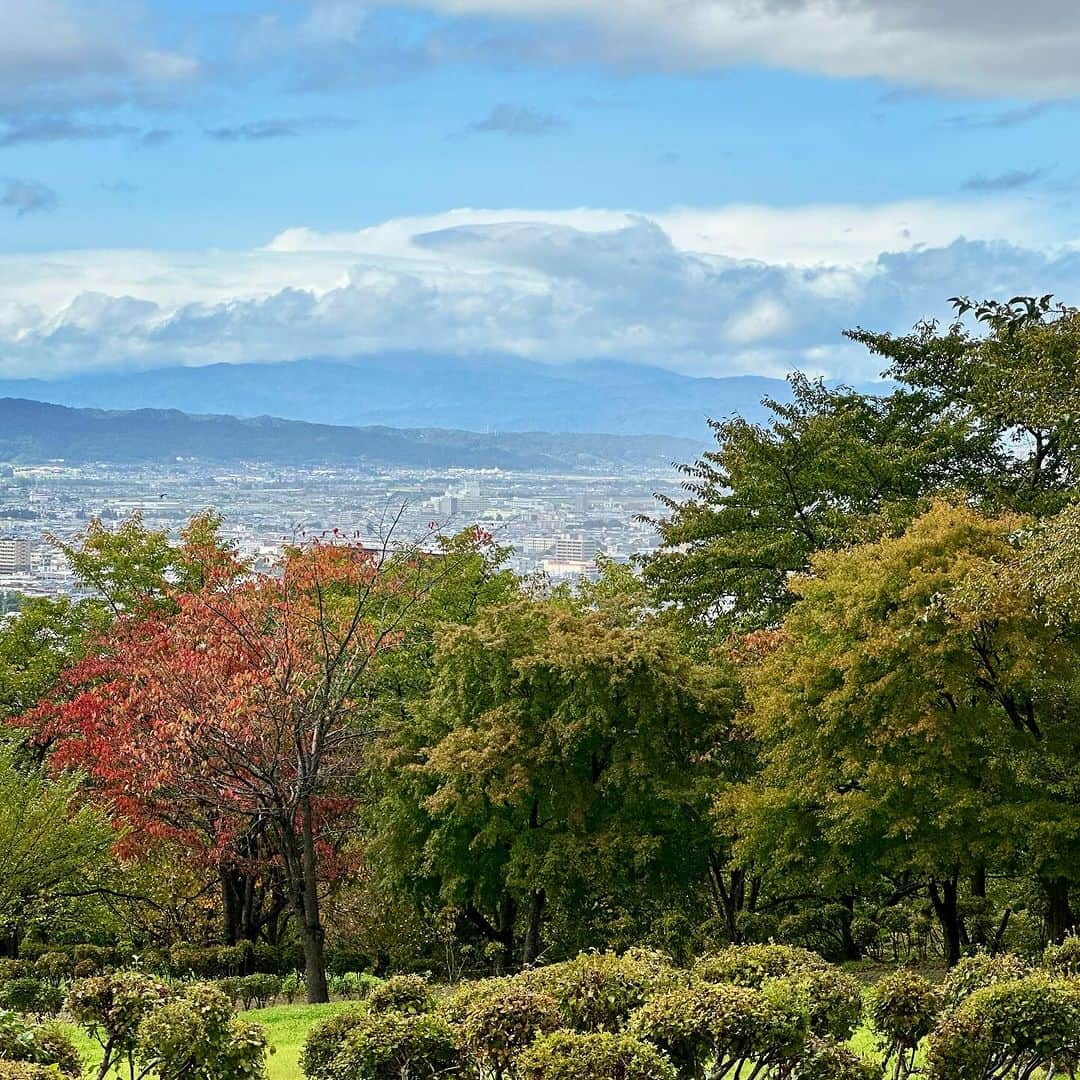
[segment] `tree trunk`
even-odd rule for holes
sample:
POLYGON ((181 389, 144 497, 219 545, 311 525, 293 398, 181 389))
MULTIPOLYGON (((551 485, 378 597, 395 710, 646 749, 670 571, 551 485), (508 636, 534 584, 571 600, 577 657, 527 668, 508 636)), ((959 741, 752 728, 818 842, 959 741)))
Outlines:
POLYGON ((852 932, 852 928, 855 898, 849 895, 840 898, 840 903, 842 908, 841 917, 841 931, 842 959, 846 961, 859 961, 862 957, 861 949, 852 932))
POLYGON ((958 963, 961 955, 962 928, 958 904, 958 873, 954 872, 952 876, 939 883, 932 878, 929 885, 929 892, 943 935, 947 966, 951 968, 958 963))
POLYGON ((546 900, 546 895, 543 889, 537 889, 531 894, 527 916, 527 921, 522 953, 522 967, 526 967, 534 963, 540 952, 540 935, 543 913, 546 900))
POLYGON ((305 797, 301 803, 302 847, 301 851, 302 871, 301 891, 302 909, 301 915, 307 1001, 312 1004, 329 1002, 324 950, 325 934, 321 921, 318 892, 317 855, 314 838, 313 812, 310 797, 305 797))
POLYGON ((219 866, 219 875, 221 886, 223 913, 223 938, 225 944, 231 946, 236 944, 240 935, 239 925, 240 921, 240 903, 237 891, 236 871, 230 866, 224 863, 219 866))
POLYGON ((1067 878, 1061 876, 1051 879, 1039 879, 1046 898, 1046 933, 1049 941, 1059 944, 1075 926, 1075 919, 1071 909, 1069 893, 1069 882, 1067 878))
POLYGON ((517 902, 511 894, 505 893, 499 906, 498 919, 498 939, 503 948, 502 973, 507 973, 513 970, 515 959, 515 930, 517 918, 517 902))

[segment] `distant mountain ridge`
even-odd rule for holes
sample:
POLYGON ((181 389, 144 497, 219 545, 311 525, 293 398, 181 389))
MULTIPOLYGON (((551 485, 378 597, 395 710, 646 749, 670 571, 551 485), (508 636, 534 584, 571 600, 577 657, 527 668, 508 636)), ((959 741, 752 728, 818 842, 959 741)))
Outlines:
POLYGON ((752 420, 762 416, 761 397, 788 398, 788 385, 782 380, 756 376, 697 378, 660 368, 612 361, 587 361, 559 366, 508 357, 450 358, 414 353, 391 353, 354 361, 302 360, 271 364, 217 364, 204 367, 167 367, 139 372, 90 373, 53 380, 0 380, 0 397, 23 398, 73 407, 130 410, 147 408, 176 409, 193 414, 224 414, 243 417, 271 416, 331 425, 521 432, 549 431, 606 434, 658 434, 709 441, 706 420, 738 413, 752 420))
POLYGON ((0 398, 0 461, 35 463, 58 459, 74 463, 97 462, 133 463, 167 462, 186 457, 207 462, 256 462, 286 465, 369 465, 408 468, 499 468, 516 471, 551 472, 605 469, 659 468, 676 461, 694 460, 705 441, 658 435, 635 436, 582 433, 563 434, 515 432, 489 434, 443 429, 405 430, 383 426, 347 427, 263 417, 243 419, 225 415, 192 415, 176 410, 145 409, 130 411, 79 409, 18 398, 0 398))

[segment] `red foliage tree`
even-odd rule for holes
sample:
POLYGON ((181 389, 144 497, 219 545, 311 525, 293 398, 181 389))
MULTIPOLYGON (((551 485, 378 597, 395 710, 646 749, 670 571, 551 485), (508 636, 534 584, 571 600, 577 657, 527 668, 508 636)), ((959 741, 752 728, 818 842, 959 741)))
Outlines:
POLYGON ((175 608, 119 619, 82 662, 66 674, 66 688, 32 717, 57 766, 82 768, 137 838, 145 833, 182 840, 222 867, 253 857, 249 839, 260 836, 259 854, 276 862, 301 930, 309 1001, 327 1001, 320 887, 334 871, 332 855, 350 814, 352 779, 376 720, 368 679, 381 653, 394 647, 407 614, 443 567, 417 552, 377 553, 345 544, 316 544, 288 551, 276 573, 254 574, 218 559, 198 589, 177 594, 175 608))

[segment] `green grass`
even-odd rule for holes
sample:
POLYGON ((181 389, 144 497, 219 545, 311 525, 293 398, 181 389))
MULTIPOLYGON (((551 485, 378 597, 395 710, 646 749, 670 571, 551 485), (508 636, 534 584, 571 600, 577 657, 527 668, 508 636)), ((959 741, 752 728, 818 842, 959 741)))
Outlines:
POLYGON ((276 1050, 268 1059, 268 1080, 302 1080, 298 1059, 309 1029, 318 1021, 341 1012, 353 1006, 356 1002, 333 1002, 325 1005, 279 1005, 241 1013, 242 1018, 260 1023, 266 1029, 269 1043, 276 1050))

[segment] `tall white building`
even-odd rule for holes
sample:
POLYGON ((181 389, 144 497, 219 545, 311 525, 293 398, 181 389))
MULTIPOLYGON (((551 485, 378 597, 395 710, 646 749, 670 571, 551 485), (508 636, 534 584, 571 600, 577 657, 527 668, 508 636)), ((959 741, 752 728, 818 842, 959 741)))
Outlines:
POLYGON ((25 539, 0 537, 0 574, 18 574, 29 573, 31 568, 31 559, 30 542, 25 539))
POLYGON ((577 562, 588 563, 593 561, 597 553, 597 545, 586 537, 562 535, 555 540, 553 559, 558 562, 577 562))

